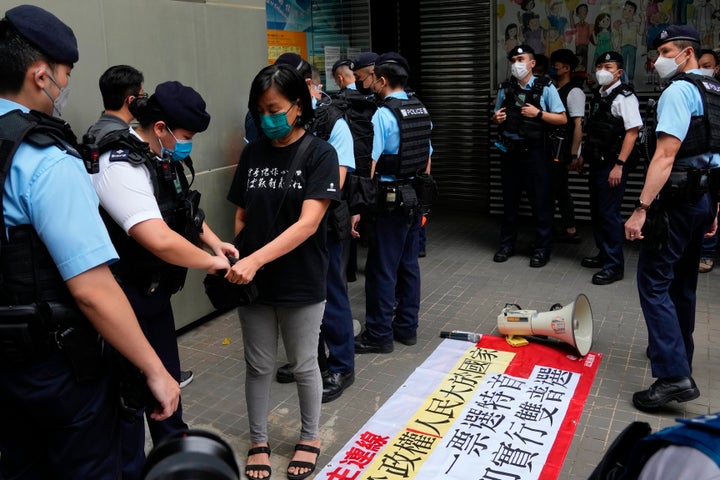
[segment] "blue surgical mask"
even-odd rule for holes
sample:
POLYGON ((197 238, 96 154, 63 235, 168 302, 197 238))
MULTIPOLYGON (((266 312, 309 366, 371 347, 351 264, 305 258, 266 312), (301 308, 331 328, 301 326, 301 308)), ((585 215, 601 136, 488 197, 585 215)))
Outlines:
POLYGON ((175 146, 173 150, 163 147, 162 149, 163 153, 166 152, 170 153, 173 161, 182 161, 190 155, 192 148, 192 140, 181 140, 177 139, 172 131, 168 127, 168 130, 171 134, 175 140, 175 146))
POLYGON ((278 113, 260 116, 260 126, 266 136, 272 140, 280 139, 286 137, 291 132, 292 127, 287 120, 287 114, 295 105, 294 103, 287 111, 278 113))

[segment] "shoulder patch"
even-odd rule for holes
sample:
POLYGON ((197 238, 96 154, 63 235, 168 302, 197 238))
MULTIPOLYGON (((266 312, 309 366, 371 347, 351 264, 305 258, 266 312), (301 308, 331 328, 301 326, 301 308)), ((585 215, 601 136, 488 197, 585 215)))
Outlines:
POLYGON ((130 160, 129 155, 131 150, 127 149, 115 149, 110 151, 110 155, 109 160, 111 162, 119 162, 117 161, 129 162, 130 160))

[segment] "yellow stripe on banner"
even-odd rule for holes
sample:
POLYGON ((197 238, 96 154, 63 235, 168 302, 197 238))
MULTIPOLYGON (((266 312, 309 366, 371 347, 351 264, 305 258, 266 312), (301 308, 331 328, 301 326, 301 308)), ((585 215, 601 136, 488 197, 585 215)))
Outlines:
POLYGON ((407 422, 405 426, 376 456, 374 460, 363 473, 360 479, 411 479, 421 467, 459 416, 486 377, 491 374, 503 374, 515 355, 515 353, 479 348, 473 346, 463 355, 437 388, 407 422))

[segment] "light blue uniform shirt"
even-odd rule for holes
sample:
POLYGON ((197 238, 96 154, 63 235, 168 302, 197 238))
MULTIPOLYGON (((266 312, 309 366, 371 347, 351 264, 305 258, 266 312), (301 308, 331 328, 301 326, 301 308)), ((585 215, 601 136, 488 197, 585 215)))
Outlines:
MULTIPOLYGON (((398 154, 400 145, 400 128, 396 117, 392 110, 386 107, 381 107, 377 109, 372 118, 374 133, 372 153, 372 159, 377 162, 382 154, 398 154)), ((409 98, 406 92, 402 91, 398 91, 389 94, 386 98, 396 98, 406 100, 409 98)), ((380 180, 383 181, 393 181, 395 176, 389 175, 383 175, 380 180)), ((430 141, 429 155, 432 155, 433 151, 432 145, 430 141)))
MULTIPOLYGON (((83 164, 82 160, 66 153, 56 146, 38 148, 24 142, 18 147, 5 183, 3 198, 3 211, 6 227, 31 224, 49 251, 63 279, 67 280, 99 265, 114 262, 119 258, 98 211, 98 198, 83 164)), ((17 108, 27 113, 27 108, 16 103, 0 98, 0 116, 17 108)))
MULTIPOLYGON (((656 134, 663 132, 673 136, 682 141, 686 137, 692 116, 699 116, 704 114, 702 98, 700 93, 695 85, 687 81, 680 80, 671 83, 663 92, 659 100, 657 110, 658 122, 656 128, 656 134)), ((697 168, 703 168, 708 166, 708 160, 712 167, 720 166, 720 154, 704 154, 675 160, 675 166, 691 166, 697 168)), ((694 69, 685 73, 701 74, 700 69, 694 69)))

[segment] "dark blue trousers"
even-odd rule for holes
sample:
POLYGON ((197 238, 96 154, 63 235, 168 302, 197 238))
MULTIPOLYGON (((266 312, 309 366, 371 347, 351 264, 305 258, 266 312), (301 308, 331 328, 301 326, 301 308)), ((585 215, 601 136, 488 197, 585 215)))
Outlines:
POLYGON ((626 188, 628 172, 624 167, 620 185, 613 187, 609 186, 608 177, 614 165, 611 161, 606 165, 597 167, 591 166, 589 182, 590 190, 590 201, 591 219, 595 243, 604 261, 603 268, 618 272, 624 272, 624 260, 623 245, 625 237, 624 230, 624 224, 621 212, 622 203, 626 188))
POLYGON ((366 340, 372 343, 384 345, 391 344, 394 338, 406 339, 416 336, 420 301, 420 273, 418 260, 419 242, 419 225, 418 216, 408 220, 408 215, 397 209, 392 212, 378 214, 374 224, 375 238, 370 243, 367 256, 365 289, 366 297, 366 320, 364 336, 366 340))
MULTIPOLYGON (((150 295, 145 295, 133 286, 123 285, 123 289, 138 319, 140 325, 147 339, 172 377, 179 381, 180 373, 180 362, 175 330, 175 324, 170 299, 170 294, 161 289, 150 295)), ((145 457, 144 451, 145 437, 144 423, 141 415, 133 422, 122 421, 123 437, 123 480, 129 480, 140 479, 145 457)), ((150 418, 151 411, 146 411, 145 414, 154 446, 167 435, 175 432, 188 430, 188 425, 182 420, 182 404, 179 403, 176 412, 166 420, 159 422, 150 418)))
POLYGON ((708 193, 700 201, 693 203, 684 203, 667 208, 669 231, 667 244, 658 252, 651 252, 641 247, 638 263, 637 281, 640 301, 648 331, 649 351, 653 378, 687 377, 691 375, 694 346, 693 338, 698 270, 703 235, 713 220, 714 209, 708 193))
POLYGON ((346 281, 344 245, 350 242, 340 241, 334 238, 328 238, 328 252, 327 295, 324 313, 320 330, 319 355, 322 370, 325 366, 330 372, 339 373, 348 373, 354 371, 354 340, 352 316, 348 294, 346 281), (329 354, 326 359, 325 346, 326 344, 329 354))
POLYGON ((524 142, 516 142, 507 153, 502 156, 501 163, 501 172, 504 212, 500 235, 500 246, 514 249, 517 238, 517 226, 520 202, 522 191, 526 192, 531 205, 535 222, 536 236, 534 250, 549 254, 551 250, 554 205, 551 195, 551 163, 548 159, 542 142, 536 144, 524 142))
POLYGON ((0 366, 0 478, 10 480, 71 480, 86 479, 117 480, 121 478, 121 451, 118 412, 118 398, 111 371, 103 378, 94 382, 78 384, 68 363, 60 351, 55 351, 49 358, 18 367, 0 366))

